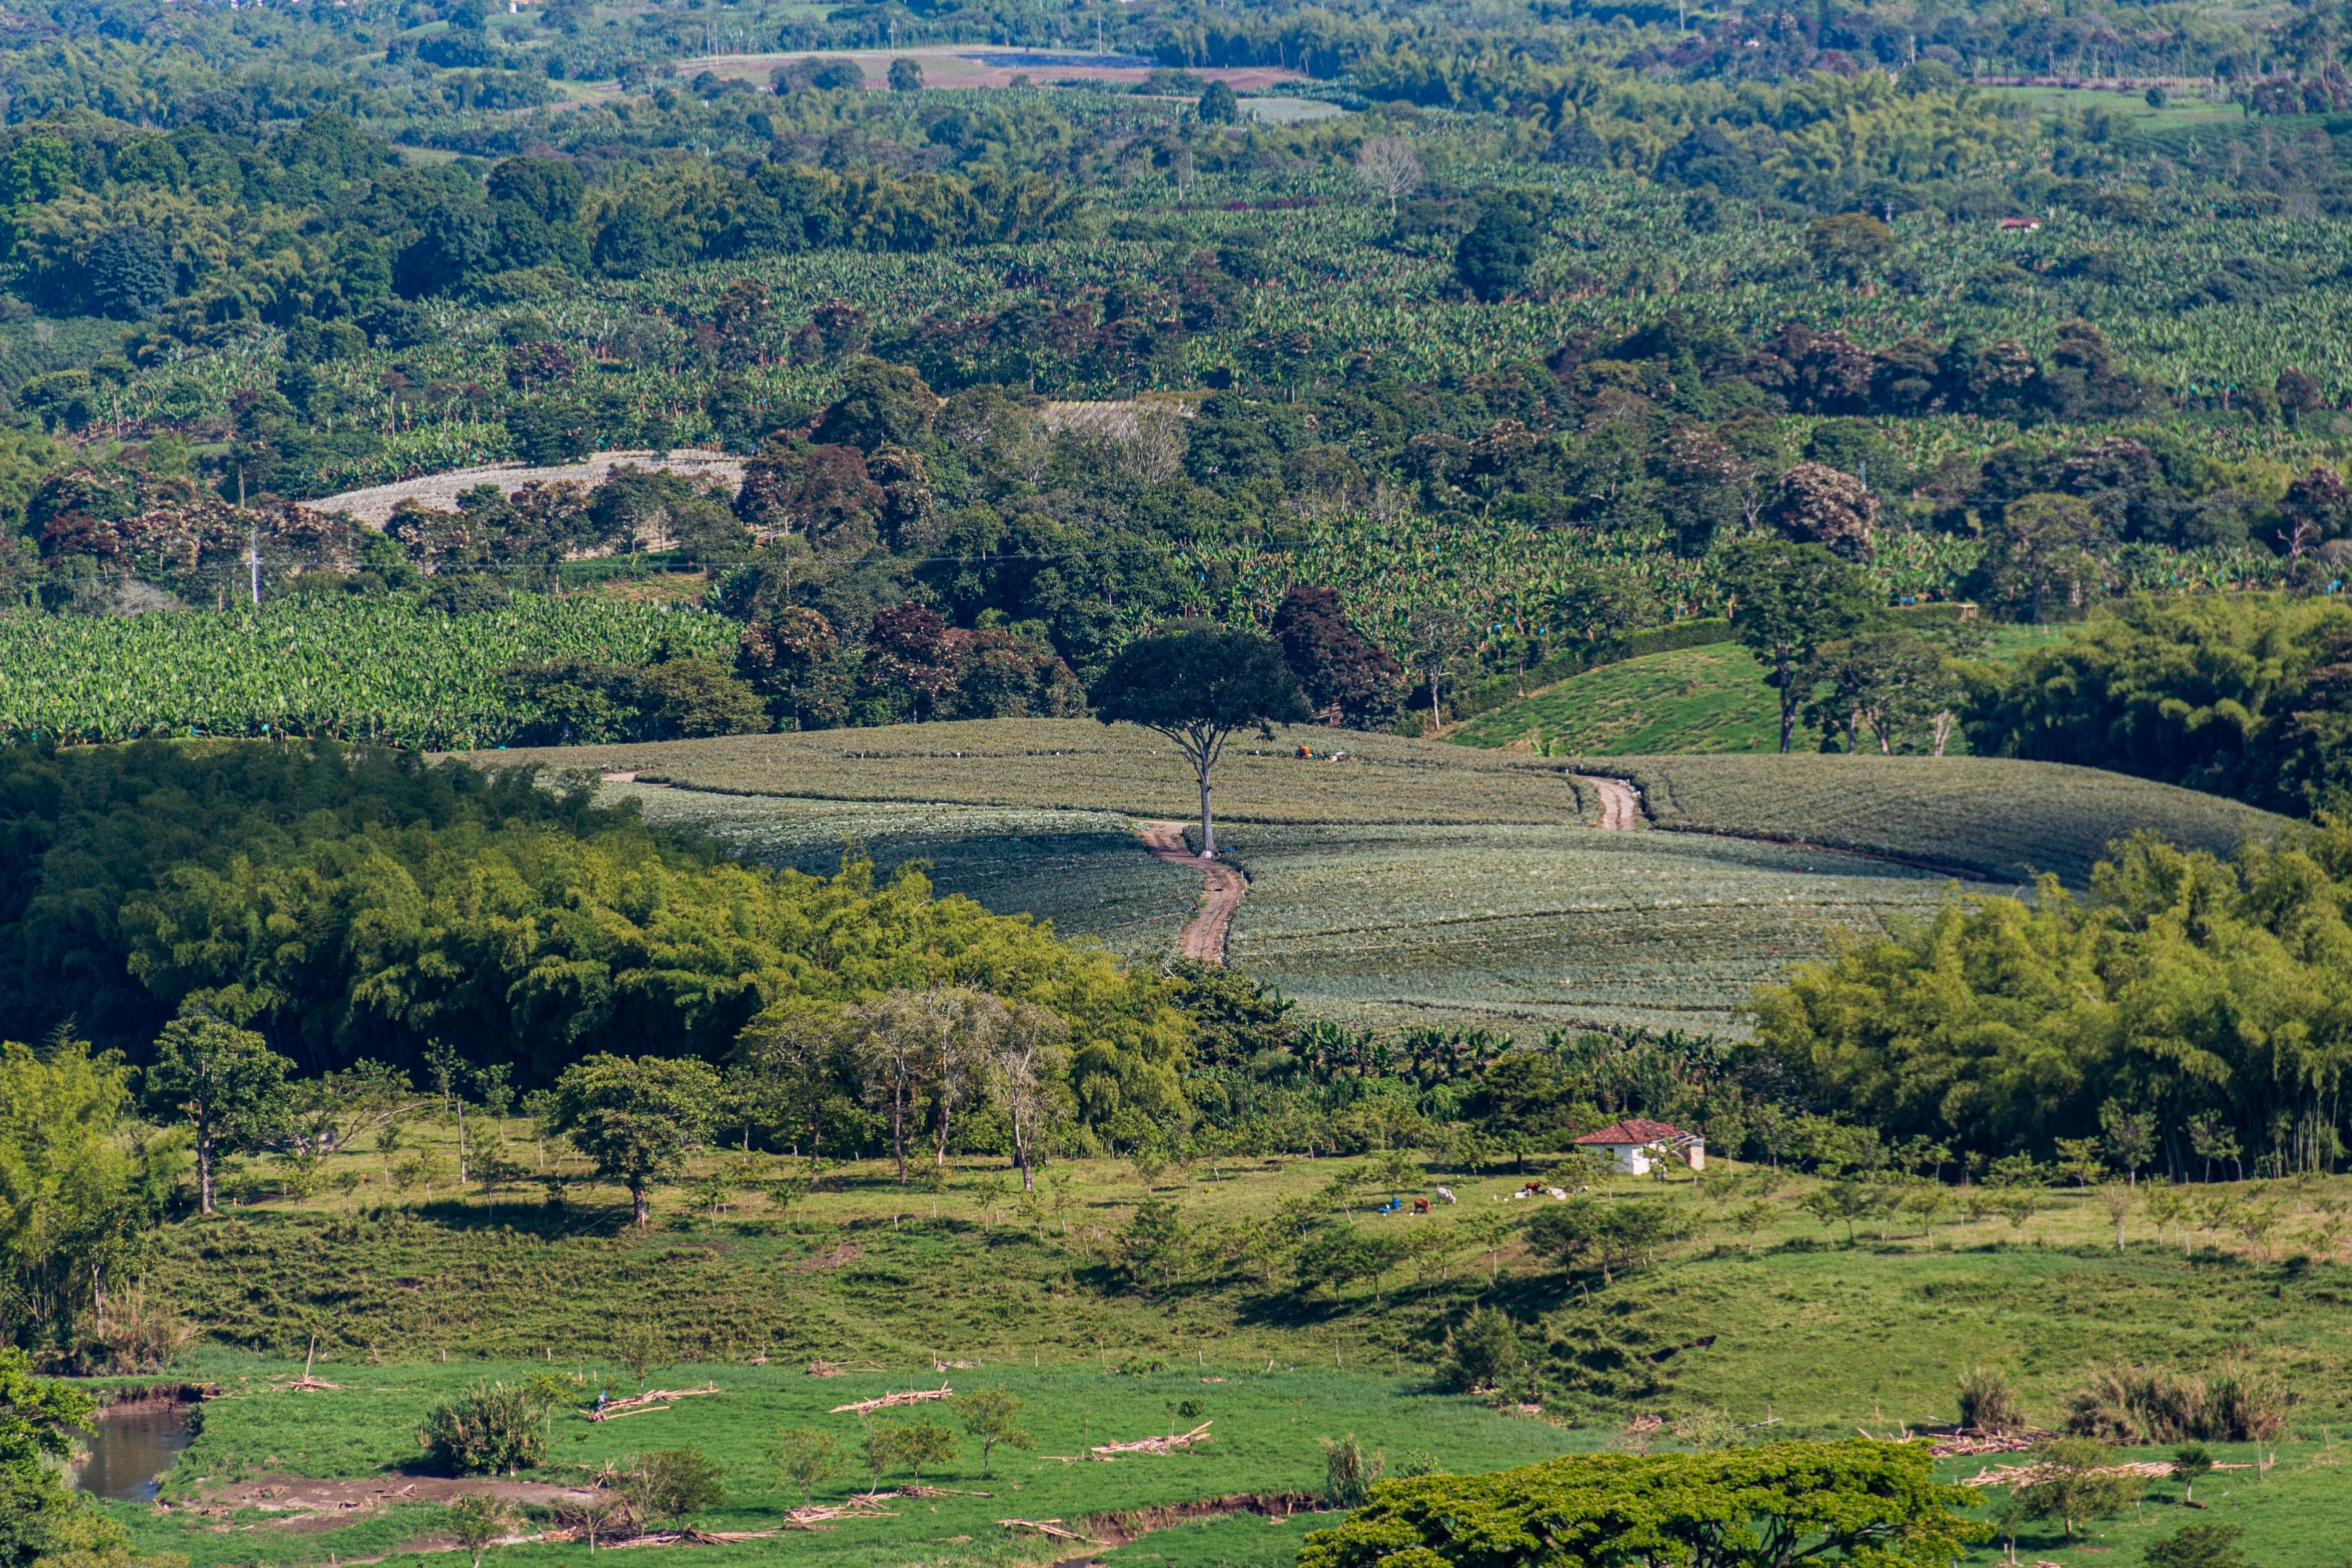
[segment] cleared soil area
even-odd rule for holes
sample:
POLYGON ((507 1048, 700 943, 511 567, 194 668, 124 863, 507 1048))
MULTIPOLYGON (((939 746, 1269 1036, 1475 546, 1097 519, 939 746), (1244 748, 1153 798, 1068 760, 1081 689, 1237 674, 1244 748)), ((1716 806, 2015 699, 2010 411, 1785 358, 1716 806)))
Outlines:
POLYGON ((539 468, 518 464, 495 465, 453 470, 333 495, 305 504, 321 512, 348 511, 368 524, 383 525, 402 500, 413 500, 433 511, 456 512, 459 495, 482 484, 494 484, 508 493, 532 483, 573 482, 593 487, 618 467, 627 466, 675 473, 687 478, 720 479, 731 489, 740 488, 743 471, 740 460, 720 453, 683 448, 667 454, 647 450, 599 452, 580 464, 539 468))
POLYGON ((1160 822, 1147 825, 1143 838, 1151 856, 1163 861, 1197 868, 1202 873, 1203 886, 1201 906, 1178 940, 1181 957, 1213 964, 1223 964, 1229 925, 1248 890, 1247 879, 1233 866, 1212 860, 1203 860, 1188 848, 1184 836, 1185 823, 1160 822))

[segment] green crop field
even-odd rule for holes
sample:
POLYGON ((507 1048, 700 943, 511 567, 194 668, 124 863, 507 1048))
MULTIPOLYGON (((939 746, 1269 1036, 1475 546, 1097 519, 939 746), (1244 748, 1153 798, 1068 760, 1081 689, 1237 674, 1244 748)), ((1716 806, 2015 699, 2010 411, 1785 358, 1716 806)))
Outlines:
POLYGON ((1947 882, 1924 873, 1840 854, 1672 834, 1517 827, 1295 829, 1254 826, 1234 832, 1232 854, 1252 877, 1249 895, 1233 925, 1228 962, 1298 1000, 1309 1013, 1358 1027, 1475 1023, 1532 1037, 1547 1026, 1677 1027, 1736 1033, 1748 994, 1799 960, 1822 953, 1833 928, 1872 931, 1889 916, 1925 915, 1945 893, 1947 882))
POLYGON ((2286 820, 2227 799, 2096 770, 1992 758, 1813 755, 1596 759, 1587 770, 1626 777, 1642 790, 1644 809, 1657 825, 1678 830, 1758 837, 1882 854, 2008 880, 2049 871, 2072 887, 2081 887, 2110 842, 2146 828, 2179 844, 2227 855, 2248 837, 2276 833, 2286 820))

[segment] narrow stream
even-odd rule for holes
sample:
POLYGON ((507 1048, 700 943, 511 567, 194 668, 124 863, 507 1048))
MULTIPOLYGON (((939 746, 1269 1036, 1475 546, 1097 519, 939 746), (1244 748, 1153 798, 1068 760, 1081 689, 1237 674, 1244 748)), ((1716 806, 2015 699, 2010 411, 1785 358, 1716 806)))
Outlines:
POLYGON ((167 1396, 126 1402, 100 1411, 86 1441, 90 1457, 74 1471, 74 1483, 79 1489, 108 1500, 150 1502, 158 1495, 160 1481, 195 1436, 197 1403, 167 1396))

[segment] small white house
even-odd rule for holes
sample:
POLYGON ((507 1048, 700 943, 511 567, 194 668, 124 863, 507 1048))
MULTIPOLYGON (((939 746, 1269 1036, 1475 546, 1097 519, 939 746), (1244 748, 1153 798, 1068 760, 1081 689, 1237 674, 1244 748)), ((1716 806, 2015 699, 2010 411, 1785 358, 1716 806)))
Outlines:
POLYGON ((1653 1165, 1669 1160, 1679 1161, 1696 1172, 1705 1168, 1704 1137, 1662 1122, 1636 1118, 1605 1127, 1573 1140, 1577 1146, 1609 1157, 1620 1172, 1638 1175, 1649 1173, 1653 1165))

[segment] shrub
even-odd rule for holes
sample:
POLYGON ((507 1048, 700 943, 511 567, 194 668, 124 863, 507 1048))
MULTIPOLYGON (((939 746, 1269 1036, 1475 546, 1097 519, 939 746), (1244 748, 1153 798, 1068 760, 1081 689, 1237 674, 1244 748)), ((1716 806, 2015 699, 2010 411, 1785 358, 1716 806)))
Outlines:
POLYGON ((435 1404, 417 1436, 436 1467, 457 1475, 513 1473, 543 1462, 547 1439, 542 1423, 548 1407, 542 1396, 527 1386, 500 1384, 478 1384, 453 1401, 445 1399, 435 1404))
POLYGON ((2084 1521, 2116 1513, 2140 1496, 2146 1483, 2138 1475, 2114 1472, 2110 1468, 2111 1455, 2104 1444, 2090 1438, 2074 1437, 2058 1439, 2038 1454, 2037 1479, 2020 1489, 2031 1517, 2057 1519, 2070 1540, 2084 1521))
POLYGON ((1527 1361, 1526 1352, 1515 1325, 1506 1312, 1493 1309, 1475 1310, 1458 1331, 1448 1333, 1445 1357, 1439 1368, 1440 1380, 1450 1389, 1460 1392, 1477 1392, 1496 1388, 1510 1381, 1527 1361))
POLYGON ((2003 1434, 2021 1431, 2029 1425, 2019 1394, 2005 1374, 1994 1369, 1974 1368, 1962 1373, 1958 1391, 1959 1425, 1986 1434, 2003 1434))
POLYGON ((675 1522, 691 1514, 719 1506, 725 1500, 720 1468, 692 1447, 646 1453, 622 1489, 634 1513, 650 1523, 675 1522))
POLYGON ((2215 1523, 2188 1525, 2171 1536, 2148 1543, 2143 1560, 2147 1568, 2247 1568, 2246 1559, 2234 1544, 2242 1532, 2239 1527, 2215 1523))
POLYGON ((1318 1439, 1327 1460, 1327 1481, 1323 1495, 1326 1505, 1333 1509, 1352 1510, 1370 1501, 1372 1485, 1385 1470, 1385 1456, 1377 1452, 1367 1458, 1353 1432, 1339 1440, 1318 1439))
POLYGON ((2275 1436, 2284 1426, 2284 1401, 2261 1375, 2246 1366, 2231 1363, 2209 1378, 2164 1369, 2118 1365, 2098 1370, 2068 1398, 2067 1431, 2076 1436, 2136 1445, 2190 1441, 2263 1441, 2275 1436))

